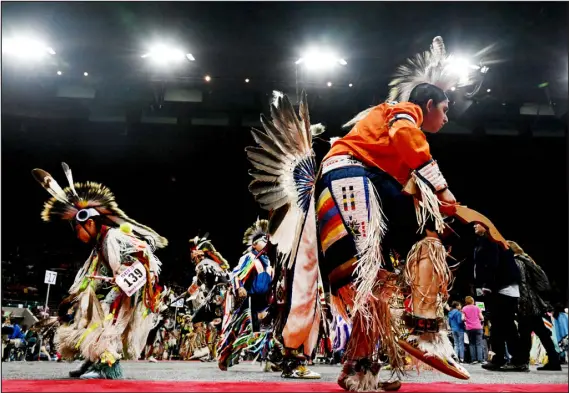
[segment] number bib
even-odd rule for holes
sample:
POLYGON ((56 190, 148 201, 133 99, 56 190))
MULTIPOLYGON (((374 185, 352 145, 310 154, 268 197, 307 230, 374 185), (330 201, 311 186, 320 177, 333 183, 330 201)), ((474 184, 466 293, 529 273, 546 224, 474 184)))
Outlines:
POLYGON ((116 283, 129 297, 131 296, 146 283, 147 279, 145 266, 140 262, 138 261, 129 267, 122 273, 116 277, 116 283))

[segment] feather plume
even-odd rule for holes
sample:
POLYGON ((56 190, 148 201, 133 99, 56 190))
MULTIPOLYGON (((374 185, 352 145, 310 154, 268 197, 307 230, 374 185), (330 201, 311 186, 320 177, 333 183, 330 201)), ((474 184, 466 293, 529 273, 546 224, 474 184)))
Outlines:
POLYGON ((279 159, 272 154, 261 148, 253 147, 247 147, 247 156, 251 159, 257 162, 275 169, 280 169, 280 163, 279 159))
POLYGON ((278 181, 279 177, 280 176, 268 174, 253 170, 249 170, 249 174, 257 180, 261 181, 270 182, 274 182, 278 181))
POLYGON ((330 137, 329 143, 330 141, 330 145, 332 145, 333 147, 333 145, 336 141, 340 139, 339 137, 332 137, 331 139, 330 137))
POLYGON ((411 92, 418 84, 427 83, 440 87, 443 91, 447 91, 454 86, 465 86, 472 83, 473 75, 461 75, 454 69, 455 61, 453 55, 447 55, 445 46, 442 37, 438 36, 434 38, 429 51, 414 56, 406 61, 408 62, 398 67, 393 79, 389 85, 391 89, 389 94, 388 101, 408 101, 411 92))
POLYGON ((320 123, 308 127, 313 137, 318 136, 324 133, 326 129, 325 126, 320 123))
POLYGON ((279 148, 279 146, 267 135, 261 131, 256 129, 252 129, 252 135, 256 143, 261 147, 274 156, 279 156, 284 154, 285 152, 279 148))
POLYGON ((272 94, 272 105, 278 108, 279 99, 283 97, 284 95, 282 92, 274 90, 272 94))
POLYGON ((256 196, 260 194, 278 191, 284 191, 283 187, 279 184, 274 182, 265 182, 257 180, 253 180, 250 184, 248 188, 251 193, 256 196))
POLYGON ((41 169, 37 169, 32 170, 32 174, 38 183, 56 199, 60 202, 66 204, 71 204, 68 199, 66 194, 63 190, 51 175, 47 172, 41 169))
POLYGON ((248 154, 249 161, 251 162, 254 167, 260 171, 268 174, 273 175, 279 176, 281 173, 281 169, 276 169, 263 163, 258 161, 248 154))
POLYGON ((72 172, 69 166, 64 162, 62 162, 62 167, 63 169, 69 184, 69 187, 74 196, 78 198, 79 197, 74 187, 72 172))
POLYGON ((264 115, 261 115, 261 123, 267 134, 277 145, 284 152, 288 153, 295 150, 288 140, 288 137, 285 137, 281 130, 277 129, 274 123, 266 118, 264 115))
MULTIPOLYGON (((280 201, 284 198, 288 196, 285 190, 276 190, 274 191, 265 192, 256 196, 256 198, 259 203, 266 204, 273 204, 276 202, 280 201)), ((272 208, 276 208, 281 207, 278 205, 276 205, 272 208)))

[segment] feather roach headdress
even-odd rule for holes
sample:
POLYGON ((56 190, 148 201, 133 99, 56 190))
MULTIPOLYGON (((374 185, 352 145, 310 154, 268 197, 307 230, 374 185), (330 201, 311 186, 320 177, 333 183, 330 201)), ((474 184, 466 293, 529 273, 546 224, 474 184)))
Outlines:
POLYGON ((267 238, 269 227, 269 221, 265 220, 257 219, 255 223, 245 231, 243 241, 244 244, 250 247, 258 240, 263 237, 267 238))
POLYGON ((62 189, 49 173, 41 169, 34 169, 31 175, 53 196, 45 204, 41 215, 43 220, 47 222, 53 221, 57 218, 62 220, 84 222, 90 218, 97 217, 103 218, 106 225, 119 227, 123 224, 130 224, 133 234, 143 239, 148 239, 156 248, 163 248, 168 244, 167 240, 148 227, 141 224, 130 218, 118 207, 113 194, 108 188, 101 184, 93 182, 79 183, 74 183, 71 170, 66 163, 61 163, 69 184, 66 188, 62 189))
POLYGON ((444 43, 442 37, 438 36, 433 39, 430 51, 419 54, 412 58, 408 59, 406 64, 399 66, 394 76, 395 79, 389 84, 391 88, 388 99, 388 101, 408 101, 411 92, 418 84, 427 83, 437 86, 446 92, 453 87, 466 86, 472 84, 475 68, 466 64, 462 64, 452 55, 447 55, 444 43))
POLYGON ((206 233, 203 237, 197 236, 189 240, 190 246, 191 251, 195 250, 199 250, 204 252, 208 257, 216 262, 224 268, 229 268, 229 264, 215 248, 211 242, 211 241, 207 239, 208 233, 206 233))

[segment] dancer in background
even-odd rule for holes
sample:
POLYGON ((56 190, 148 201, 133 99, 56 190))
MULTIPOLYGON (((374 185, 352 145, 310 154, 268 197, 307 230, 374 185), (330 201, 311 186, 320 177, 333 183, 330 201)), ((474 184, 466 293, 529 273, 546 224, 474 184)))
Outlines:
POLYGON ((231 276, 232 287, 226 297, 225 315, 218 354, 219 353, 218 365, 221 370, 225 370, 229 367, 239 362, 239 357, 243 349, 250 349, 253 354, 261 356, 261 361, 267 363, 268 349, 272 340, 271 317, 269 310, 273 268, 266 253, 268 220, 258 220, 245 232, 243 242, 248 247, 231 276))
POLYGON ((229 270, 229 264, 215 248, 206 235, 201 238, 197 236, 190 241, 191 260, 197 265, 195 269, 196 273, 192 284, 188 289, 188 293, 192 294, 192 298, 203 299, 194 311, 191 318, 192 322, 197 323, 202 322, 206 325, 205 332, 209 354, 207 361, 213 361, 218 357, 216 353, 221 330, 225 297, 226 291, 230 287, 229 270))
POLYGON ((144 348, 148 335, 154 324, 154 314, 160 311, 160 296, 162 289, 158 284, 161 263, 154 254, 155 249, 165 247, 168 241, 149 228, 131 219, 119 208, 111 191, 101 184, 92 182, 74 183, 70 168, 63 162, 62 167, 70 185, 63 190, 48 172, 36 168, 31 172, 35 178, 52 196, 44 205, 42 219, 48 222, 60 219, 70 222, 79 240, 93 246, 91 254, 76 276, 68 296, 60 306, 59 314, 61 322, 56 339, 59 352, 64 359, 71 360, 81 355, 85 360, 77 370, 70 372, 70 376, 85 379, 118 379, 123 377, 120 359, 138 359, 144 348))

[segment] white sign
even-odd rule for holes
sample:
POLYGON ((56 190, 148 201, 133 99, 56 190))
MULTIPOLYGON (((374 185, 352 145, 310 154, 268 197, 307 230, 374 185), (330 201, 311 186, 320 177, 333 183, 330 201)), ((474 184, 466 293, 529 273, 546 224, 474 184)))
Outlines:
POLYGON ((132 296, 137 290, 144 286, 147 280, 146 270, 142 263, 138 262, 129 267, 122 273, 116 278, 116 283, 128 296, 132 296))
POLYGON ((174 302, 174 307, 179 308, 184 307, 184 298, 177 300, 175 304, 174 302))
POLYGON ((480 311, 485 311, 485 306, 484 302, 476 302, 476 306, 482 310, 480 311))
POLYGON ((56 283, 57 273, 57 272, 46 270, 45 275, 44 283, 47 284, 53 285, 56 283))

